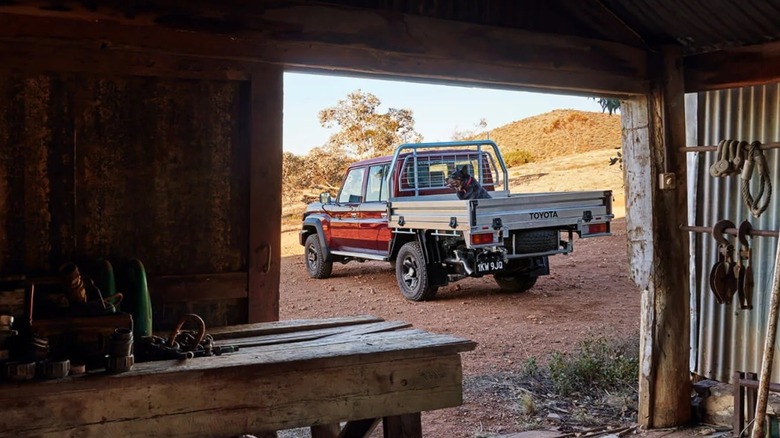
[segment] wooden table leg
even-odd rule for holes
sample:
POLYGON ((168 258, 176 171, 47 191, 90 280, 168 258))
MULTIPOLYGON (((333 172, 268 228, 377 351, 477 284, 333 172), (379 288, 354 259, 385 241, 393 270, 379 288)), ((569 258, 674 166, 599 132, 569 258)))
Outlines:
POLYGON ((311 426, 311 438, 338 438, 341 431, 341 426, 337 423, 334 424, 311 426))
POLYGON ((387 438, 422 438, 421 417, 421 413, 414 413, 395 416, 385 417, 383 421, 384 437, 387 438))

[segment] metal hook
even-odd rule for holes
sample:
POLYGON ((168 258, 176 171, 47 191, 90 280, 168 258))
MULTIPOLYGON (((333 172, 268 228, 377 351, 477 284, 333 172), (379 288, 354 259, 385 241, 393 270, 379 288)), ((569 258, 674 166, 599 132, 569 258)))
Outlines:
POLYGON ((712 233, 713 238, 720 244, 725 245, 730 245, 729 241, 725 237, 725 229, 730 228, 736 228, 736 225, 732 221, 728 220, 720 220, 713 226, 712 233))
POLYGON ((738 288, 737 286, 740 304, 741 309, 752 309, 752 295, 754 284, 751 259, 751 251, 747 237, 749 233, 753 228, 751 223, 746 220, 739 225, 737 237, 740 243, 740 248, 738 254, 739 258, 734 269, 738 279, 738 288))
POLYGON ((746 247, 749 247, 749 243, 747 239, 748 234, 753 230, 752 224, 749 221, 745 220, 740 225, 738 228, 738 232, 737 236, 740 243, 741 244, 746 247))
POLYGON ((725 233, 725 229, 730 228, 735 228, 734 223, 728 220, 721 220, 714 225, 712 231, 712 235, 718 244, 718 257, 716 262, 711 269, 709 278, 710 286, 715 296, 717 302, 721 304, 727 304, 731 302, 734 294, 738 289, 738 274, 735 270, 739 271, 740 267, 734 264, 733 257, 734 247, 727 239, 725 233))

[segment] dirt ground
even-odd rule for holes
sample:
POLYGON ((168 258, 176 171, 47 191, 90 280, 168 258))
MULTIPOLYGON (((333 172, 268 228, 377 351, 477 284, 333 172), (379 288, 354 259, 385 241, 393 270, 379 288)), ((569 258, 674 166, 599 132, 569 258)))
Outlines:
POLYGON ((496 391, 471 391, 468 382, 496 379, 504 373, 517 373, 531 358, 543 365, 554 351, 569 351, 587 337, 624 338, 638 335, 640 308, 640 292, 628 278, 625 221, 621 218, 613 222, 613 236, 588 239, 575 239, 573 254, 550 257, 551 275, 542 277, 531 291, 519 294, 501 293, 491 277, 464 280, 439 290, 436 301, 411 302, 404 299, 398 289, 393 271, 388 263, 370 262, 334 266, 333 276, 325 280, 310 279, 306 273, 296 231, 283 232, 283 258, 281 267, 280 316, 282 320, 370 314, 389 320, 400 320, 412 323, 414 327, 470 339, 479 343, 475 351, 463 354, 465 390, 463 406, 423 414, 423 432, 428 437, 483 437, 521 431, 526 427, 517 415, 517 406, 496 391))

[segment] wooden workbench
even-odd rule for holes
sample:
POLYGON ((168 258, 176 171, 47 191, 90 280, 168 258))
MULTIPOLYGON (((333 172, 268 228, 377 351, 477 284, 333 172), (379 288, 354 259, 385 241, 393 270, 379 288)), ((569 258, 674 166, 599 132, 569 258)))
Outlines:
POLYGON ((241 345, 239 352, 182 361, 162 361, 137 364, 131 372, 113 375, 98 373, 52 381, 0 382, 0 436, 58 436, 103 437, 136 436, 159 437, 199 436, 228 437, 243 434, 273 437, 272 431, 298 427, 312 427, 312 437, 364 437, 383 419, 384 437, 421 437, 420 412, 460 405, 462 401, 462 375, 460 353, 475 349, 474 342, 455 337, 413 329, 407 324, 367 316, 360 317, 291 321, 245 325, 211 329, 218 345, 241 345))

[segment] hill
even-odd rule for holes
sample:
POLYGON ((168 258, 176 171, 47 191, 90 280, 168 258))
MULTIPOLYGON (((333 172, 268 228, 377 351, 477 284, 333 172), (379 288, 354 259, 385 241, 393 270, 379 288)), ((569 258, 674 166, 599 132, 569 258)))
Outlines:
MULTIPOLYGON (((588 112, 564 109, 566 110, 557 110, 523 119, 494 129, 489 132, 489 138, 496 142, 504 155, 510 152, 522 150, 531 153, 536 161, 597 150, 612 149, 621 146, 621 127, 620 116, 596 112, 588 112)), ((488 134, 483 132, 477 138, 485 138, 488 134)))

